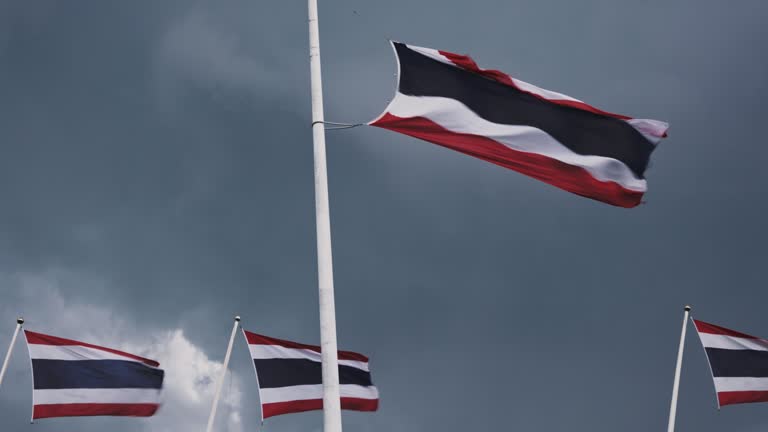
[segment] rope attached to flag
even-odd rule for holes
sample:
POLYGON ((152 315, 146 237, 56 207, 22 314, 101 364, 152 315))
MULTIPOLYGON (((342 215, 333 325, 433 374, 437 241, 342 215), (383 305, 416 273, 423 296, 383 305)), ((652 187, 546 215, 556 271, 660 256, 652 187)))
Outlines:
POLYGON ((331 127, 326 126, 324 130, 338 130, 354 128, 356 127, 365 125, 365 123, 359 123, 355 124, 343 123, 324 121, 314 121, 311 126, 313 126, 316 124, 331 125, 331 127))

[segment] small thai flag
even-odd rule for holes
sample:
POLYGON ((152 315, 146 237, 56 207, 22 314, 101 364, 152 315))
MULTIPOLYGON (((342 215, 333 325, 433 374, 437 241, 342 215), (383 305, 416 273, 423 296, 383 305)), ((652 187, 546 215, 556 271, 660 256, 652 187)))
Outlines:
POLYGON ((698 320, 693 321, 707 356, 716 389, 719 407, 734 404, 761 402, 768 402, 768 340, 757 337, 698 320))
MULTIPOLYGON (((277 415, 323 409, 322 361, 320 347, 265 336, 243 330, 256 369, 263 419, 277 415)), ((371 379, 368 356, 348 351, 338 351, 340 401, 341 409, 359 411, 377 411, 379 403, 379 394, 371 379)))
POLYGON ((33 332, 25 331, 33 371, 33 420, 42 418, 80 416, 152 416, 159 408, 164 375, 164 371, 158 368, 158 362, 121 351, 77 341, 33 332))

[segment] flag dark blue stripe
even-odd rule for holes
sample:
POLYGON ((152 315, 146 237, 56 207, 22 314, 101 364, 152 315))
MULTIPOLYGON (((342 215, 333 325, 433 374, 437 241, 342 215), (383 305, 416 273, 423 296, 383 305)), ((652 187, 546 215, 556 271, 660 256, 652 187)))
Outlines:
MULTIPOLYGON (((256 367, 260 388, 273 388, 300 385, 322 384, 322 376, 321 363, 306 359, 255 359, 254 363, 256 367)), ((339 365, 339 376, 340 384, 355 384, 363 386, 373 386, 369 372, 348 365, 339 365)))
POLYGON ((768 378, 768 351, 742 350, 734 350, 714 348, 706 348, 706 352, 712 368, 713 377, 764 377, 768 378))
POLYGON ((163 370, 150 367, 134 361, 112 360, 65 360, 33 359, 32 363, 35 389, 102 388, 151 388, 158 389, 162 388, 164 374, 163 370))

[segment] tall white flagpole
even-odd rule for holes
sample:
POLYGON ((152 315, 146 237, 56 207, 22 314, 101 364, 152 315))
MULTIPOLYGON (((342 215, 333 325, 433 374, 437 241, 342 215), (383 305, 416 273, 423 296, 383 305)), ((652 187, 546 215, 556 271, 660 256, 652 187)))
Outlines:
POLYGON ((1 386, 6 371, 8 366, 15 343, 19 332, 25 320, 20 316, 17 320, 17 324, 11 341, 1 369, 0 370, 0 384, 1 386))
POLYGON ((221 375, 218 381, 212 406, 207 425, 206 432, 211 432, 213 427, 219 399, 222 390, 226 375, 229 361, 230 360, 233 344, 240 318, 241 317, 235 315, 234 322, 225 356, 221 375))
POLYGON ((684 316, 678 352, 675 374, 673 388, 668 427, 668 432, 674 432, 678 397, 679 387, 683 356, 685 339, 689 315, 691 310, 690 306, 686 305, 684 309, 684 316))
POLYGON ((334 296, 331 239, 326 157, 321 68, 317 0, 308 0, 309 36, 309 46, 311 78, 312 128, 313 133, 315 194, 318 270, 319 305, 321 343, 324 421, 324 432, 342 432, 337 350, 335 306, 334 296))

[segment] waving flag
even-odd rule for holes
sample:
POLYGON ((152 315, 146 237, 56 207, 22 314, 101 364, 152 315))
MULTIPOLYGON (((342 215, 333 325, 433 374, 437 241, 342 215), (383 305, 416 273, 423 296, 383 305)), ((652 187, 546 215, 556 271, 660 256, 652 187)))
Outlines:
POLYGON ((763 339, 697 320, 693 320, 699 336, 706 352, 713 377, 719 406, 734 404, 768 401, 768 340, 763 339))
POLYGON ((399 68, 398 92, 383 114, 369 124, 422 139, 522 173, 570 192, 621 207, 633 207, 639 204, 647 187, 644 176, 651 154, 662 137, 666 136, 667 124, 659 121, 632 118, 603 111, 574 98, 543 89, 511 77, 499 71, 480 69, 471 57, 394 42, 399 68))
MULTIPOLYGON (((243 330, 255 366, 262 409, 262 417, 266 418, 283 414, 323 409, 323 395, 320 347, 273 338, 243 330)), ((377 388, 372 384, 367 357, 361 354, 347 351, 338 351, 341 404, 342 409, 360 411, 376 411, 378 407, 379 397, 377 388)))
POLYGON ((33 419, 76 416, 153 416, 159 407, 164 376, 164 371, 158 368, 159 364, 155 361, 124 352, 91 344, 33 332, 25 331, 33 372, 33 419))

